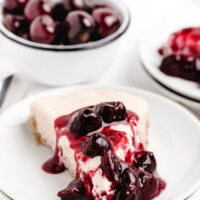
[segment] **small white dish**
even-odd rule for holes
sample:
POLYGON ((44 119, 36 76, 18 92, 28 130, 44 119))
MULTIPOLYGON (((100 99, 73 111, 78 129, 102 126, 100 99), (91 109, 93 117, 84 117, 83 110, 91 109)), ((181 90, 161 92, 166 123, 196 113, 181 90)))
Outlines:
POLYGON ((140 46, 140 57, 146 71, 156 80, 170 89, 188 98, 196 100, 200 102, 200 86, 196 83, 179 78, 168 76, 159 70, 159 67, 161 63, 162 59, 163 58, 159 55, 158 50, 167 40, 172 33, 193 25, 183 24, 179 25, 175 24, 168 24, 164 23, 162 24, 158 24, 153 27, 155 27, 146 34, 145 35, 141 41, 140 46))
MULTIPOLYGON (((153 151, 157 159, 159 174, 167 181, 167 189, 156 199, 161 200, 183 200, 194 192, 200 185, 200 161, 199 157, 200 151, 200 123, 192 114, 181 106, 161 96, 145 91, 126 87, 114 86, 108 86, 87 85, 83 86, 76 86, 48 91, 45 95, 65 95, 77 90, 94 89, 112 89, 138 95, 146 99, 150 106, 150 116, 151 125, 149 131, 149 150, 153 151)), ((67 171, 58 175, 51 175, 42 171, 41 164, 53 155, 52 151, 46 147, 40 146, 36 146, 27 123, 21 125, 11 126, 5 125, 0 119, 0 156, 1 160, 0 171, 0 188, 11 197, 16 200, 55 200, 57 192, 65 187, 72 179, 67 171)), ((25 101, 22 113, 27 113, 28 106, 25 101)))

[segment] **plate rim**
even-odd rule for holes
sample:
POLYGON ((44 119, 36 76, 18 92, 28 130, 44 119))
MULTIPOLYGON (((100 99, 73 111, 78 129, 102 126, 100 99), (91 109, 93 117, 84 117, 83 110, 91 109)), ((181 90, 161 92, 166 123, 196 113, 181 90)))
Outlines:
POLYGON ((181 98, 185 98, 187 100, 192 102, 193 103, 200 103, 200 100, 195 99, 191 97, 190 97, 178 92, 167 86, 153 76, 148 70, 145 66, 145 64, 141 61, 143 60, 140 60, 143 68, 146 73, 147 74, 149 75, 151 79, 152 79, 161 87, 162 87, 169 92, 174 93, 172 94, 177 95, 181 97, 181 98))

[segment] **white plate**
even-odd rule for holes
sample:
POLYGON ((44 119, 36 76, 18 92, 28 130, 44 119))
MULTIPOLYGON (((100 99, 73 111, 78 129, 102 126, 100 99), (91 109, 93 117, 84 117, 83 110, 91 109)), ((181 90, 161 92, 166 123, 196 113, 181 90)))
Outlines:
MULTIPOLYGON (((156 155, 158 166, 158 170, 160 174, 167 182, 167 188, 158 198, 158 200, 182 200, 194 192, 200 185, 200 161, 199 157, 200 153, 200 123, 192 114, 182 107, 175 103, 163 97, 146 91, 124 87, 115 86, 95 86, 88 85, 84 86, 77 86, 53 90, 48 92, 49 95, 63 95, 76 90, 100 88, 108 89, 112 89, 138 95, 147 100, 150 105, 150 117, 151 125, 149 130, 150 140, 149 150, 153 151, 156 155)), ((27 123, 15 126, 9 126, 0 121, 0 156, 1 160, 0 169, 0 188, 15 200, 55 200, 58 191, 66 187, 71 180, 70 176, 67 172, 57 175, 51 175, 46 173, 41 170, 41 164, 54 154, 52 151, 46 147, 34 145, 33 137, 27 123)), ((25 113, 28 108, 24 100, 24 109, 21 111, 25 113)))
MULTIPOLYGON (((155 29, 154 28, 147 33, 143 38, 140 45, 140 57, 143 64, 148 73, 154 78, 162 84, 178 93, 192 99, 198 100, 200 103, 200 88, 198 84, 193 82, 189 81, 179 78, 173 77, 166 75, 159 70, 159 67, 161 63, 162 59, 162 57, 158 54, 158 50, 167 40, 172 33, 177 31, 188 26, 188 24, 181 25, 173 24, 157 24, 155 29)), ((191 23, 189 26, 192 26, 191 23)))

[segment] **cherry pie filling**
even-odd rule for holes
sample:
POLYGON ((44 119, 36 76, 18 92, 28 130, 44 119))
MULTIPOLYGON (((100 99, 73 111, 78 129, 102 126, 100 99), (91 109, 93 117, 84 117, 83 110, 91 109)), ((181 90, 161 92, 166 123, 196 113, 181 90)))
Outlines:
POLYGON ((16 35, 25 39, 33 41, 38 43, 58 45, 69 45, 85 43, 93 41, 96 41, 109 36, 114 33, 118 30, 121 24, 121 17, 119 13, 113 8, 107 5, 103 4, 92 4, 85 0, 61 0, 56 2, 52 0, 4 0, 3 11, 4 18, 3 22, 6 28, 10 31, 16 35))
POLYGON ((166 45, 159 49, 159 53, 164 57, 160 66, 160 70, 164 73, 171 76, 178 77, 195 82, 200 83, 200 28, 198 27, 196 28, 186 28, 182 30, 171 35, 166 45))
POLYGON ((76 180, 71 182, 66 189, 59 192, 58 195, 62 200, 72 200, 76 199, 86 200, 99 199, 112 200, 149 200, 154 198, 160 194, 166 187, 166 183, 158 177, 156 170, 156 161, 152 152, 145 151, 142 143, 138 136, 137 127, 139 117, 133 112, 126 109, 123 103, 119 102, 105 102, 97 105, 88 107, 78 110, 71 114, 60 117, 55 120, 55 127, 57 140, 55 153, 53 157, 43 164, 42 168, 47 172, 55 174, 65 170, 64 165, 59 157, 62 156, 62 151, 59 145, 59 140, 64 136, 68 138, 70 148, 74 150, 74 156, 76 163, 76 180), (119 127, 129 127, 130 133, 129 135, 119 127))

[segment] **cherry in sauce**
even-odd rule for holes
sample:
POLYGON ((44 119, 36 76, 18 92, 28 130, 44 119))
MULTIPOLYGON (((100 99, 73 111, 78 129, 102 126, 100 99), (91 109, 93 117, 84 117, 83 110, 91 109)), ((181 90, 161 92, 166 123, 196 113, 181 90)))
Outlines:
POLYGON ((139 151, 134 154, 134 157, 133 166, 137 168, 138 169, 142 169, 150 173, 153 173, 156 169, 157 163, 156 165, 156 160, 153 153, 152 152, 144 151, 139 151))
POLYGON ((95 131, 101 127, 102 123, 101 119, 98 113, 93 110, 94 109, 88 108, 87 108, 80 110, 80 111, 73 114, 69 125, 70 131, 76 135, 82 136, 87 134, 87 133, 95 131))
POLYGON ((106 103, 102 103, 95 106, 95 109, 100 115, 104 121, 104 122, 109 123, 117 121, 121 121, 125 119, 126 117, 126 109, 123 103, 119 102, 104 102, 106 103))
POLYGON ((59 192, 58 195, 61 199, 62 200, 88 200, 88 198, 86 194, 86 191, 84 187, 83 183, 81 179, 76 179, 78 180, 73 181, 69 184, 67 188, 59 192))
POLYGON ((110 150, 112 149, 112 145, 105 135, 104 135, 100 133, 95 133, 93 134, 87 138, 86 139, 83 145, 82 149, 84 154, 88 156, 88 157, 92 157, 101 156, 103 153, 105 149, 110 150))

